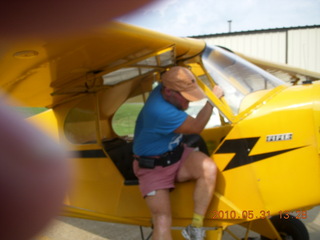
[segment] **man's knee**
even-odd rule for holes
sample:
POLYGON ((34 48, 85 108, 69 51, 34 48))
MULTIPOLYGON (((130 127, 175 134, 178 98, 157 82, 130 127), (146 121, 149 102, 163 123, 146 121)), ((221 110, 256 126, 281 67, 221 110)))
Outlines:
POLYGON ((205 178, 209 181, 214 183, 216 179, 217 173, 217 167, 214 161, 209 157, 208 157, 204 160, 203 167, 203 173, 205 178))
POLYGON ((171 216, 170 214, 162 213, 156 213, 158 214, 153 214, 153 218, 154 224, 155 225, 159 227, 166 228, 171 226, 171 220, 172 222, 171 216))
POLYGON ((194 152, 198 155, 195 158, 197 164, 200 164, 200 173, 199 175, 204 177, 208 179, 209 180, 215 181, 217 173, 217 167, 214 161, 208 156, 207 155, 202 153, 203 152, 194 152))

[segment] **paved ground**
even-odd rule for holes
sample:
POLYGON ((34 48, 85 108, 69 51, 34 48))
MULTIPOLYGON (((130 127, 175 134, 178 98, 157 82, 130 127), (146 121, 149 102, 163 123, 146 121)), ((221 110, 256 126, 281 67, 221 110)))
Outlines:
MULTIPOLYGON (((135 226, 126 225, 109 223, 94 221, 64 217, 60 217, 56 219, 50 227, 36 238, 36 240, 141 240, 139 227, 135 226)), ((308 211, 308 215, 307 219, 303 220, 309 232, 310 236, 310 240, 316 240, 320 239, 320 205, 308 211)), ((238 233, 244 230, 237 226, 232 226, 233 230, 238 233)), ((226 233, 223 238, 223 240, 229 240, 234 239, 226 233)), ((145 239, 150 231, 149 229, 144 229, 145 239)), ((251 237, 255 237, 258 235, 252 234, 251 237)))

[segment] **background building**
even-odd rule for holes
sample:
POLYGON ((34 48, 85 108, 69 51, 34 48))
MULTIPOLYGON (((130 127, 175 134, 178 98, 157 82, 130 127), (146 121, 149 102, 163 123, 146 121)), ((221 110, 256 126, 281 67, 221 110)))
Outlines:
POLYGON ((320 25, 315 25, 313 26, 269 29, 265 30, 259 30, 227 33, 197 36, 193 36, 193 38, 197 38, 204 39, 209 44, 223 46, 237 52, 239 52, 249 56, 277 63, 283 63, 306 70, 318 72, 320 73, 320 25))

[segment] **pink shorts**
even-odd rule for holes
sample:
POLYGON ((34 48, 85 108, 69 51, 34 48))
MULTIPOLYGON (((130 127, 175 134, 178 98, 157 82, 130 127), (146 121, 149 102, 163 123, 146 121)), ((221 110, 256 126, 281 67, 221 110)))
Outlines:
POLYGON ((163 189, 170 189, 170 190, 175 188, 175 182, 178 171, 181 165, 185 160, 189 154, 196 149, 185 146, 181 159, 177 162, 167 167, 157 166, 153 169, 140 168, 137 160, 134 160, 133 165, 134 172, 139 180, 139 186, 143 196, 144 197, 153 191, 163 189))

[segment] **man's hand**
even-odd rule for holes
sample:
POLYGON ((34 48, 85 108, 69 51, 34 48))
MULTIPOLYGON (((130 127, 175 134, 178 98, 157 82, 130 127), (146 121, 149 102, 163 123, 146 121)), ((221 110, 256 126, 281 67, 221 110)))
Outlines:
POLYGON ((215 85, 213 89, 213 92, 219 99, 224 96, 224 92, 220 86, 216 85, 215 85))

